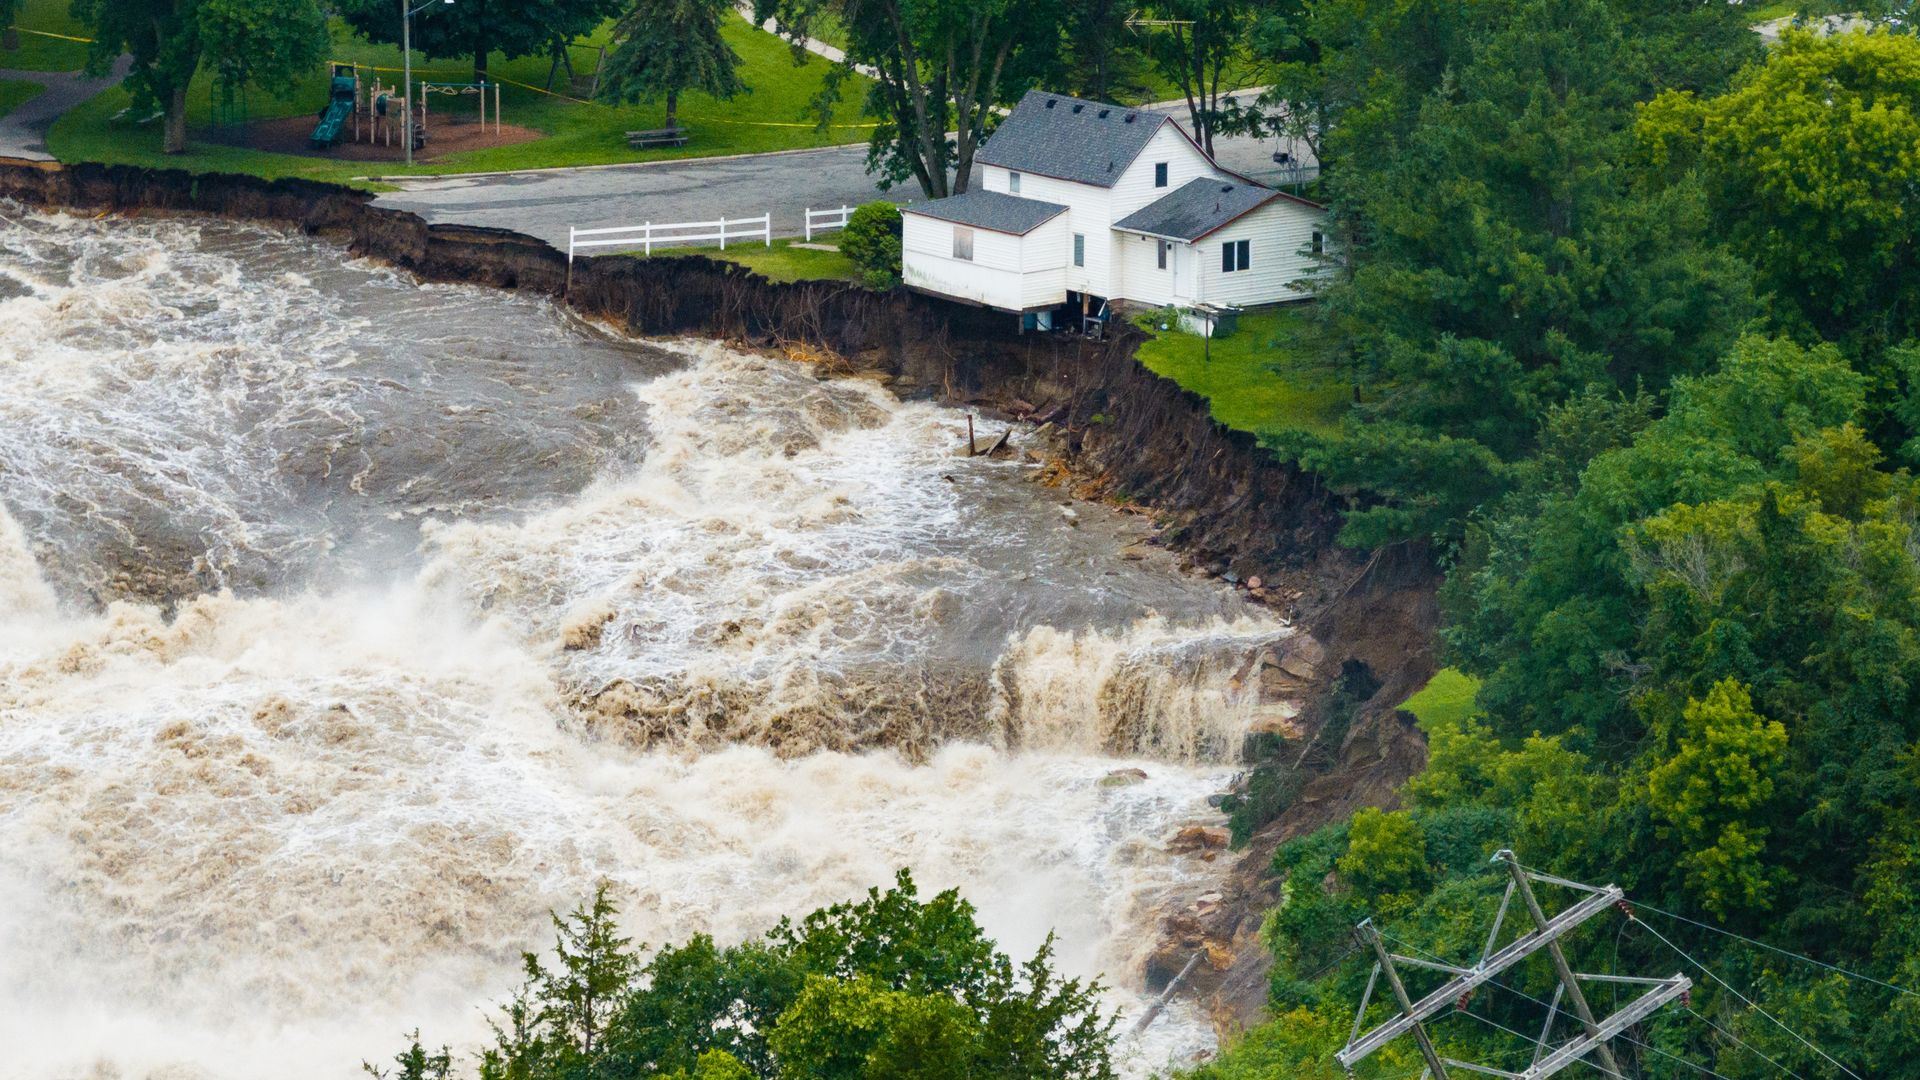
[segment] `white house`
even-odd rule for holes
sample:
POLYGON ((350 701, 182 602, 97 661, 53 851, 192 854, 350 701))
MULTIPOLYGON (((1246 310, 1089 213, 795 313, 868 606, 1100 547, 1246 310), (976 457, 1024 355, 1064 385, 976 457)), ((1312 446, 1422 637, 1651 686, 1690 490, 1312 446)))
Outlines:
POLYGON ((926 293, 1017 313, 1097 313, 1103 302, 1202 309, 1260 304, 1302 298, 1296 284, 1318 272, 1325 210, 1318 204, 1256 184, 1215 164, 1174 120, 1162 114, 1035 91, 1028 93, 976 154, 980 185, 965 194, 903 207, 903 278, 908 286, 926 293))

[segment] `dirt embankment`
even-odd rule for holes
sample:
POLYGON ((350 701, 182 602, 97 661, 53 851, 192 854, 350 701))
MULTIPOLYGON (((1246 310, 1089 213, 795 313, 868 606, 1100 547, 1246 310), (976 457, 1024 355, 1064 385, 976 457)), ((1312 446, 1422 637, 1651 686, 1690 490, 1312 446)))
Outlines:
POLYGON ((1239 855, 1223 890, 1170 917, 1148 978, 1164 980, 1198 950, 1208 954, 1187 985, 1211 1004, 1223 1030, 1249 1022, 1265 1002, 1267 953, 1257 940, 1259 921, 1278 893, 1268 869, 1276 845, 1366 805, 1388 805, 1401 781, 1424 763, 1425 745, 1397 706, 1434 671, 1435 572, 1425 552, 1401 548, 1365 559, 1333 543, 1342 501, 1311 477, 1211 419, 1206 401, 1132 359, 1140 335, 1125 326, 1104 343, 1058 335, 1019 335, 1014 317, 928 299, 900 290, 882 295, 839 283, 775 284, 734 265, 697 257, 580 259, 569 269, 565 253, 521 233, 456 225, 429 225, 414 214, 372 206, 365 193, 326 184, 119 167, 46 165, 0 159, 0 196, 44 206, 124 212, 196 212, 289 224, 309 232, 346 236, 357 254, 385 259, 428 279, 489 285, 562 297, 576 311, 637 334, 703 335, 830 354, 858 370, 881 373, 903 396, 926 395, 995 415, 1036 417, 1054 424, 1080 494, 1122 498, 1151 508, 1162 523, 1159 540, 1208 572, 1262 582, 1261 596, 1313 635, 1311 671, 1296 686, 1309 704, 1299 720, 1309 738, 1316 732, 1335 675, 1359 663, 1378 690, 1357 710, 1329 765, 1307 784, 1298 802, 1239 855))

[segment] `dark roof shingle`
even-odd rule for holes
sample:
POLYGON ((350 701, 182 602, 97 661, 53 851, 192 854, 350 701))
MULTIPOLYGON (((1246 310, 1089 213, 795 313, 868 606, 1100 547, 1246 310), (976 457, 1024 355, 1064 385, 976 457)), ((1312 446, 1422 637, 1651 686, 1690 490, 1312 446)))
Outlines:
POLYGON ((1013 170, 1111 188, 1169 118, 1163 114, 1036 91, 1029 91, 994 131, 976 155, 976 161, 1013 170))
POLYGON ((1196 178, 1117 222, 1113 228, 1191 242, 1280 196, 1280 192, 1268 188, 1216 178, 1196 178))
POLYGON ((1068 209, 1063 205, 984 190, 973 191, 928 202, 901 206, 902 211, 994 231, 1023 235, 1068 209))

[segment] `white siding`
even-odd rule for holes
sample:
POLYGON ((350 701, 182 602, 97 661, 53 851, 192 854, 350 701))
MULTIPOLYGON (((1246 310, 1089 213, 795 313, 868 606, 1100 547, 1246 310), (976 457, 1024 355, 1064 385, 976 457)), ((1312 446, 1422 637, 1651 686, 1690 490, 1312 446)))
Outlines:
POLYGON ((1311 293, 1296 291, 1287 283, 1313 275, 1318 266, 1308 253, 1313 232, 1324 227, 1324 212, 1286 199, 1278 199, 1198 241, 1201 276, 1198 301, 1219 305, 1251 305, 1303 298, 1311 293), (1239 240, 1251 241, 1248 270, 1223 273, 1221 246, 1239 240))
MULTIPOLYGON (((1110 297, 1110 244, 1107 239, 1113 219, 1110 215, 1108 189, 1026 173, 1022 177, 1021 197, 1063 205, 1069 208, 1065 216, 1067 237, 1065 289, 1110 297), (1071 263, 1071 233, 1080 233, 1086 237, 1086 265, 1078 268, 1071 263)), ((1005 184, 1004 170, 1000 170, 1000 183, 1005 184)))
POLYGON ((1111 224, 1170 193, 1193 179, 1204 176, 1224 176, 1173 123, 1164 125, 1124 173, 1112 189, 1110 200, 1111 224), (1168 163, 1169 183, 1163 188, 1154 187, 1155 167, 1158 163, 1168 163))
MULTIPOLYGON (((1163 307, 1177 302, 1174 253, 1170 251, 1167 268, 1160 269, 1158 263, 1159 240, 1135 234, 1114 232, 1113 242, 1124 283, 1124 299, 1135 303, 1163 307)), ((1186 257, 1192 257, 1191 252, 1183 252, 1186 257)))
POLYGON ((1063 258, 1059 245, 1066 234, 1065 215, 1058 216, 1023 237, 975 228, 972 261, 953 258, 953 223, 907 212, 903 217, 903 280, 909 285, 959 299, 1013 311, 1064 301, 1063 258))

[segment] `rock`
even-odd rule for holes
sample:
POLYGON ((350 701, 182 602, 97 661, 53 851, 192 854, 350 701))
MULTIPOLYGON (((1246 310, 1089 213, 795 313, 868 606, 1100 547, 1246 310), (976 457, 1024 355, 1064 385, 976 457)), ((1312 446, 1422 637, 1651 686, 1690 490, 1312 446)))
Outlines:
POLYGON ((1221 807, 1228 796, 1227 793, 1215 793, 1207 796, 1206 801, 1209 806, 1217 809, 1221 807))
POLYGON ((1292 653, 1282 660, 1280 667, 1282 671, 1299 679, 1312 679, 1316 666, 1298 653, 1292 653))
POLYGON ((1303 734, 1296 722, 1301 707, 1293 701, 1279 701, 1261 708, 1248 728, 1249 734, 1273 734, 1289 739, 1299 738, 1303 734))
POLYGON ((1148 780, 1148 775, 1145 771, 1138 768, 1125 768, 1112 771, 1104 776, 1099 783, 1103 787, 1118 787, 1129 786, 1148 780))
POLYGON ((1013 398, 1006 401, 1007 410, 1017 416, 1027 416, 1037 412, 1037 407, 1030 403, 1017 398, 1013 398))
POLYGON ((1263 585, 1263 580, 1260 576, 1256 575, 1251 577, 1247 581, 1247 585, 1250 590, 1258 591, 1262 589, 1263 585))
POLYGON ((1223 827, 1192 825, 1180 828, 1168 846, 1168 850, 1177 853, 1188 853, 1211 849, 1224 849, 1230 842, 1230 831, 1223 827))
POLYGON ((1238 575, 1230 570, 1220 576, 1230 585, 1239 583, 1240 579, 1238 575))
POLYGON ((1223 561, 1216 561, 1206 565, 1204 569, 1205 575, 1209 577, 1219 577, 1227 573, 1228 569, 1228 564, 1223 561))

